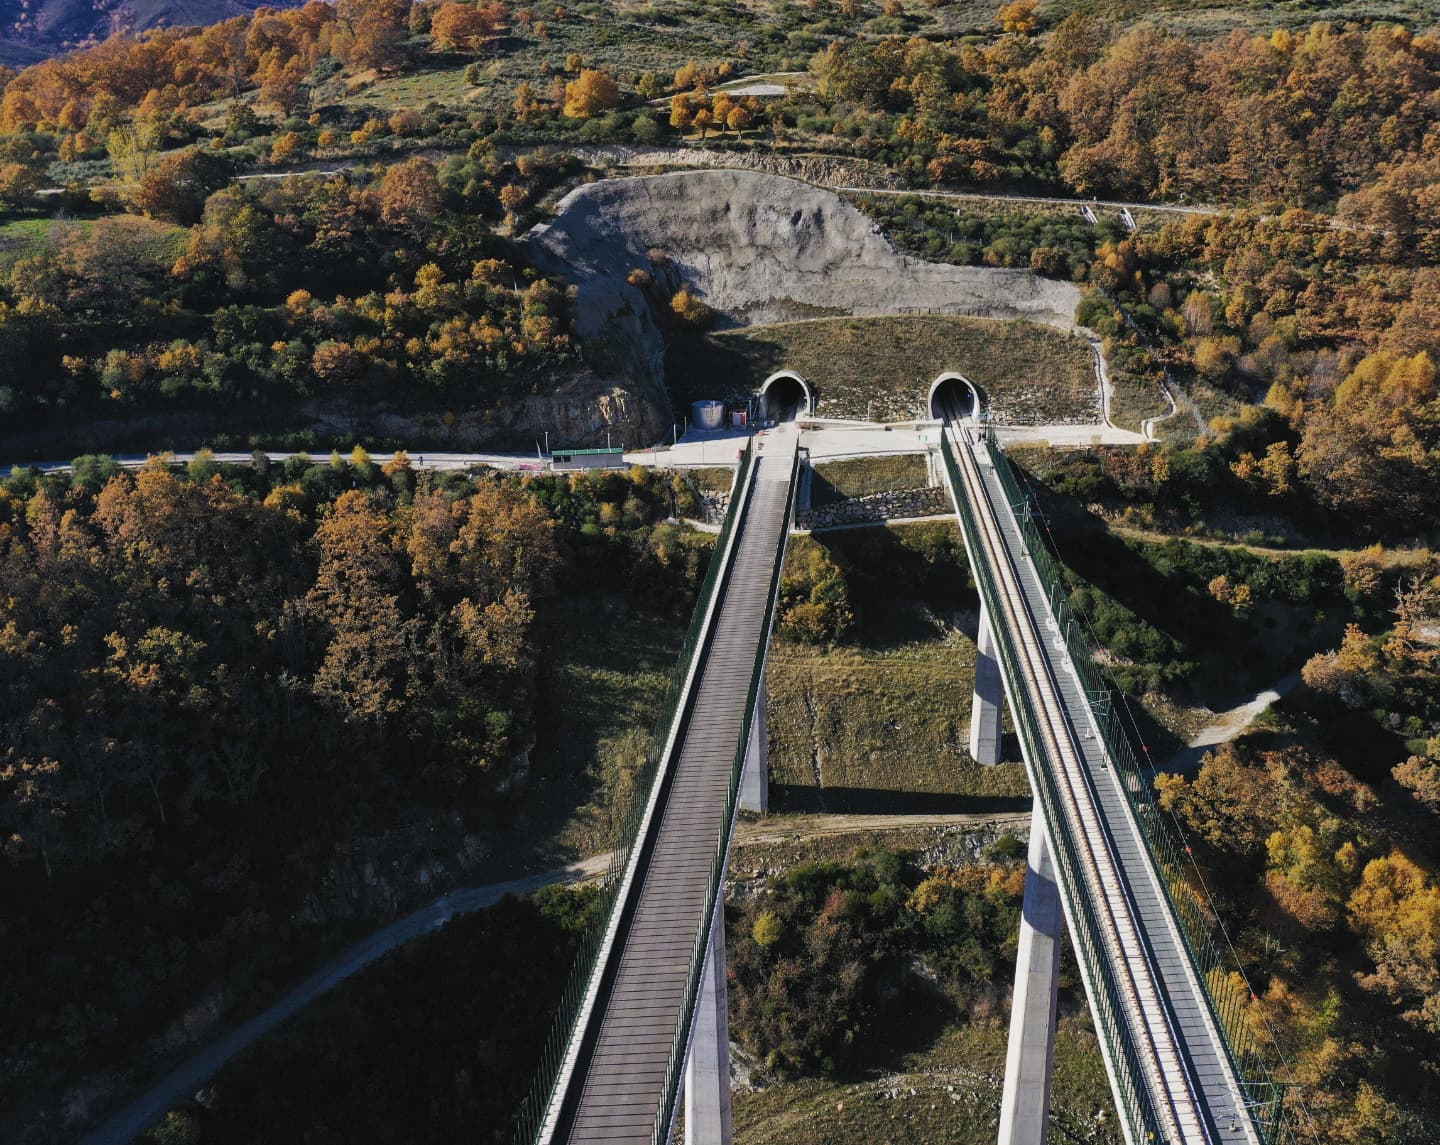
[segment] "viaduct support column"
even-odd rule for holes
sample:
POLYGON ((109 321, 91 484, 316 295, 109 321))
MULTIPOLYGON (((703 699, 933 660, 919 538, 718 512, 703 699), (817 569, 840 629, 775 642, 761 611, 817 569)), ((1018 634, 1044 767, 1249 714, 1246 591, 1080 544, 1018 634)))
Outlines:
POLYGON ((768 812, 768 749, 766 676, 762 670, 746 753, 746 757, 740 785, 739 802, 741 809, 764 814, 768 812))
POLYGON ((685 1145, 732 1145, 732 1131, 726 974, 724 902, 722 894, 718 898, 698 997, 684 1084, 685 1145))
POLYGON ((1036 798, 1033 809, 1007 1055, 998 1134, 999 1145, 1044 1145, 1049 1115, 1054 1052, 1063 910, 1040 805, 1036 798))
POLYGON ((1002 736, 1002 707, 1004 699, 1003 682, 996 654, 995 641, 988 612, 982 603, 977 638, 977 656, 975 672, 975 686, 970 727, 969 750, 973 759, 980 764, 999 764, 1002 736))

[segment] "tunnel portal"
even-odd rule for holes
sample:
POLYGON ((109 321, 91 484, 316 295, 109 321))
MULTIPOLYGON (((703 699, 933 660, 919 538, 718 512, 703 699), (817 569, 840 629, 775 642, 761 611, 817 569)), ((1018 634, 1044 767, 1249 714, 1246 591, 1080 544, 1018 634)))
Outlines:
POLYGON ((789 371, 780 371, 766 379, 760 390, 762 414, 766 420, 778 423, 792 421, 813 411, 813 396, 808 384, 799 374, 789 371))
POLYGON ((982 394, 978 387, 968 379, 957 373, 946 373, 939 376, 932 385, 929 394, 929 412, 932 419, 950 421, 974 418, 983 406, 982 394))

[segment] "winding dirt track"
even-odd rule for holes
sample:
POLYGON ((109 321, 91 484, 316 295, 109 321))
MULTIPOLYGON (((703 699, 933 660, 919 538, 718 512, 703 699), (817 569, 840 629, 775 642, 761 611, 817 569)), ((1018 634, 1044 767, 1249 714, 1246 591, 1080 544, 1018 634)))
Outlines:
MULTIPOLYGON (((610 853, 589 856, 572 864, 502 882, 450 891, 423 907, 391 923, 336 956, 264 1010, 196 1052, 82 1139, 81 1145, 124 1145, 157 1121, 172 1106, 207 1083, 227 1062, 344 980, 406 942, 444 926, 453 916, 489 907, 507 895, 526 895, 546 886, 590 881, 603 875, 609 865, 610 853)), ((736 845, 803 840, 854 833, 986 823, 1025 823, 1029 814, 952 813, 864 815, 824 814, 774 817, 740 823, 736 845)))

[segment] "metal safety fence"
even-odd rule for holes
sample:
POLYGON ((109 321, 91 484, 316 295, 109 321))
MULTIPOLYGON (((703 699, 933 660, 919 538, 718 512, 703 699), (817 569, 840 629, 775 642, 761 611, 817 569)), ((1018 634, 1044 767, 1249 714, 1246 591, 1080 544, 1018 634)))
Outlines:
MULTIPOLYGON (((1227 957, 1215 939, 1213 921, 1201 904, 1190 881, 1184 849, 1170 829, 1155 794, 1152 768, 1143 767, 1118 711, 1124 699, 1099 670, 1082 623, 1070 604, 1064 572, 1042 538, 1030 497, 1022 490, 1010 462, 988 424, 979 430, 1031 560, 1046 591, 1049 608, 1105 746, 1140 831, 1215 1022, 1250 1115, 1265 1145, 1278 1145, 1285 1140, 1284 1085, 1271 1077, 1262 1043, 1250 1020, 1249 1007, 1253 1000, 1233 957, 1227 957)), ((955 459, 947 439, 941 439, 946 462, 956 480, 955 459)), ((962 502, 962 521, 970 509, 962 502)))

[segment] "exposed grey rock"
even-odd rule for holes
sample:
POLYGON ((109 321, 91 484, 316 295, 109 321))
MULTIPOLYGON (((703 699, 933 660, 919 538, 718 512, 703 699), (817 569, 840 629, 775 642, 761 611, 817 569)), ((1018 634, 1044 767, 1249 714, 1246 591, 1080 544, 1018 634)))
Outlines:
POLYGON ((942 515, 950 512, 949 496, 943 488, 929 488, 878 493, 799 511, 796 521, 797 527, 812 530, 875 521, 942 515))
POLYGON ((875 315, 914 309, 999 318, 1030 318, 1069 328, 1081 292, 1072 284, 1045 279, 1026 271, 954 266, 911 259, 895 251, 868 217, 832 192, 791 179, 764 173, 721 169, 602 181, 579 187, 560 200, 554 221, 536 226, 527 237, 533 254, 547 269, 581 279, 578 304, 583 333, 592 333, 628 307, 643 312, 643 296, 623 280, 634 267, 653 269, 650 251, 661 251, 683 280, 699 289, 708 304, 735 322, 752 323, 813 316, 816 311, 875 315))
POLYGON ((911 259, 894 250, 867 216, 832 192, 796 180, 759 172, 721 169, 599 181, 574 189, 558 203, 554 220, 534 227, 524 240, 540 269, 576 284, 575 316, 581 338, 600 340, 615 354, 617 367, 659 385, 664 345, 643 292, 625 282, 631 269, 646 269, 668 290, 684 282, 697 290, 725 324, 753 324, 841 314, 874 315, 919 311, 993 318, 1024 318, 1069 329, 1081 291, 1072 284, 1045 279, 1026 271, 954 266, 911 259))

